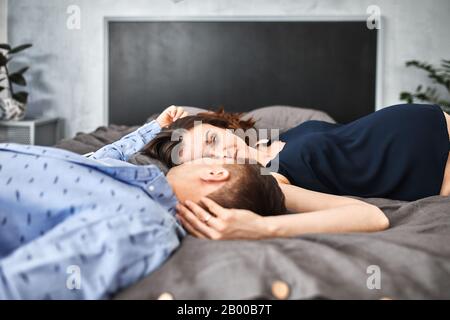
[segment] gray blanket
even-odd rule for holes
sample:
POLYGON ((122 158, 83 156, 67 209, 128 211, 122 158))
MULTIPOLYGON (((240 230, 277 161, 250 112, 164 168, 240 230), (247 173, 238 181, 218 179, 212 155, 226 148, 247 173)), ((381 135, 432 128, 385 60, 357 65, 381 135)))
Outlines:
POLYGON ((383 199, 368 199, 364 200, 380 207, 390 219, 391 228, 385 231, 371 234, 332 234, 306 235, 293 239, 278 239, 259 241, 210 241, 187 237, 178 250, 161 268, 137 284, 117 296, 118 299, 156 299, 163 293, 169 293, 176 299, 273 299, 272 284, 276 281, 282 281, 289 286, 289 299, 325 298, 330 299, 379 299, 387 297, 394 299, 450 299, 450 197, 435 196, 410 203, 383 199), (375 277, 379 275, 379 283, 375 277))

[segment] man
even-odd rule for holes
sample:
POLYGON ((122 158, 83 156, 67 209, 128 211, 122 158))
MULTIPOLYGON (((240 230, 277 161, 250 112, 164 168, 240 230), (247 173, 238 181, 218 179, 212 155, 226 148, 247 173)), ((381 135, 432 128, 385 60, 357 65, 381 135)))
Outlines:
POLYGON ((165 110, 158 119, 147 124, 116 142, 101 149, 88 158, 69 152, 52 148, 11 144, 0 144, 0 299, 93 299, 106 298, 148 274, 161 265, 179 245, 185 233, 175 215, 178 201, 192 200, 197 203, 204 195, 214 199, 222 206, 233 207, 245 204, 246 208, 255 212, 285 210, 283 194, 272 177, 255 174, 254 166, 214 163, 208 164, 191 162, 170 170, 166 178, 156 166, 134 166, 125 161, 151 140, 166 125, 185 114, 181 108, 172 107, 165 110))

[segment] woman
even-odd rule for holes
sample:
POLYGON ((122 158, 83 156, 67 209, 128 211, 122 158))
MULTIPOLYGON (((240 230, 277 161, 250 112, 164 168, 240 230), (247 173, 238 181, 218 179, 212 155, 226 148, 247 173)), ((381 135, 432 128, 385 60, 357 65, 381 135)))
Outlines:
MULTIPOLYGON (((272 212, 273 216, 261 216, 250 211, 237 208, 223 208, 209 198, 202 198, 200 205, 188 200, 177 206, 178 216, 186 229, 192 234, 200 238, 217 239, 257 239, 277 237, 290 237, 308 233, 365 232, 381 231, 389 227, 389 221, 382 211, 375 206, 357 199, 313 191, 287 184, 278 183, 285 198, 285 205, 292 214, 282 214, 285 212, 272 212)), ((189 148, 196 149, 195 141, 189 141, 193 130, 201 135, 203 141, 203 132, 194 126, 195 121, 200 119, 209 123, 207 135, 208 139, 219 141, 212 136, 213 131, 222 128, 232 128, 253 127, 253 120, 242 121, 237 114, 227 114, 223 112, 205 114, 193 117, 187 116, 182 108, 172 106, 164 111, 157 120, 160 126, 165 129, 141 151, 166 161, 169 165, 173 165, 170 155, 181 144, 177 141, 171 142, 174 128, 192 128, 185 133, 180 151, 183 161, 204 161, 208 159, 201 156, 213 156, 209 140, 205 143, 206 147, 202 148, 198 158, 187 157, 189 148)), ((227 174, 220 165, 216 172, 211 172, 204 179, 225 179, 227 174)), ((232 142, 238 139, 231 139, 220 144, 226 152, 232 142)), ((214 161, 222 164, 224 159, 218 159, 216 155, 214 161)), ((235 153, 232 160, 239 157, 235 153)), ((246 153, 241 155, 246 158, 246 153)), ((228 155, 225 160, 230 160, 228 155)), ((202 142, 197 145, 203 146, 202 142)))
POLYGON ((450 117, 436 105, 404 104, 385 108, 347 124, 333 124, 321 121, 308 121, 280 135, 280 141, 274 141, 265 147, 248 146, 243 139, 229 133, 226 129, 250 129, 254 123, 251 119, 246 121, 241 120, 238 115, 221 112, 201 114, 180 119, 171 124, 144 148, 144 152, 165 162, 170 166, 174 165, 174 150, 182 162, 203 157, 220 158, 250 158, 271 169, 274 160, 278 160, 279 168, 274 174, 280 183, 293 185, 310 190, 329 194, 368 197, 379 197, 409 201, 435 195, 442 195, 446 196, 450 194, 450 162, 448 162, 450 117), (181 139, 173 141, 173 132, 178 129, 184 129, 181 139), (202 125, 195 125, 197 121, 201 121, 202 125))

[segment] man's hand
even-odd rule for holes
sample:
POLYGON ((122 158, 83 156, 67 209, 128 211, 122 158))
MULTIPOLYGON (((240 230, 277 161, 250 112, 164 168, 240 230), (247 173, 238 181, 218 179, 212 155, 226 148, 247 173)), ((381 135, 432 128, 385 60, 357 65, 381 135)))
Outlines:
POLYGON ((208 198, 204 197, 201 201, 208 211, 191 201, 186 201, 184 205, 177 205, 178 217, 187 231, 198 238, 218 240, 246 239, 253 240, 270 237, 269 229, 266 225, 264 217, 247 210, 233 209, 226 209, 222 207, 215 202, 208 198))
POLYGON ((175 121, 188 115, 188 114, 182 107, 178 107, 173 105, 166 109, 160 114, 156 120, 160 126, 162 128, 166 127, 173 123, 175 121))

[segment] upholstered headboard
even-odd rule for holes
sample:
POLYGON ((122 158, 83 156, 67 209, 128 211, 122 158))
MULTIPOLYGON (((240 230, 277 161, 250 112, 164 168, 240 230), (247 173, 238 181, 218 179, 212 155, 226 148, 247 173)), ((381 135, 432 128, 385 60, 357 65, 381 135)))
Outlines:
POLYGON ((141 123, 150 114, 157 113, 170 104, 213 108, 224 106, 227 111, 246 111, 270 105, 288 105, 323 110, 339 122, 347 122, 375 111, 377 91, 378 30, 368 30, 365 19, 311 19, 213 19, 148 19, 128 20, 111 18, 106 20, 107 40, 106 58, 107 64, 107 116, 109 123, 133 125, 141 123))

